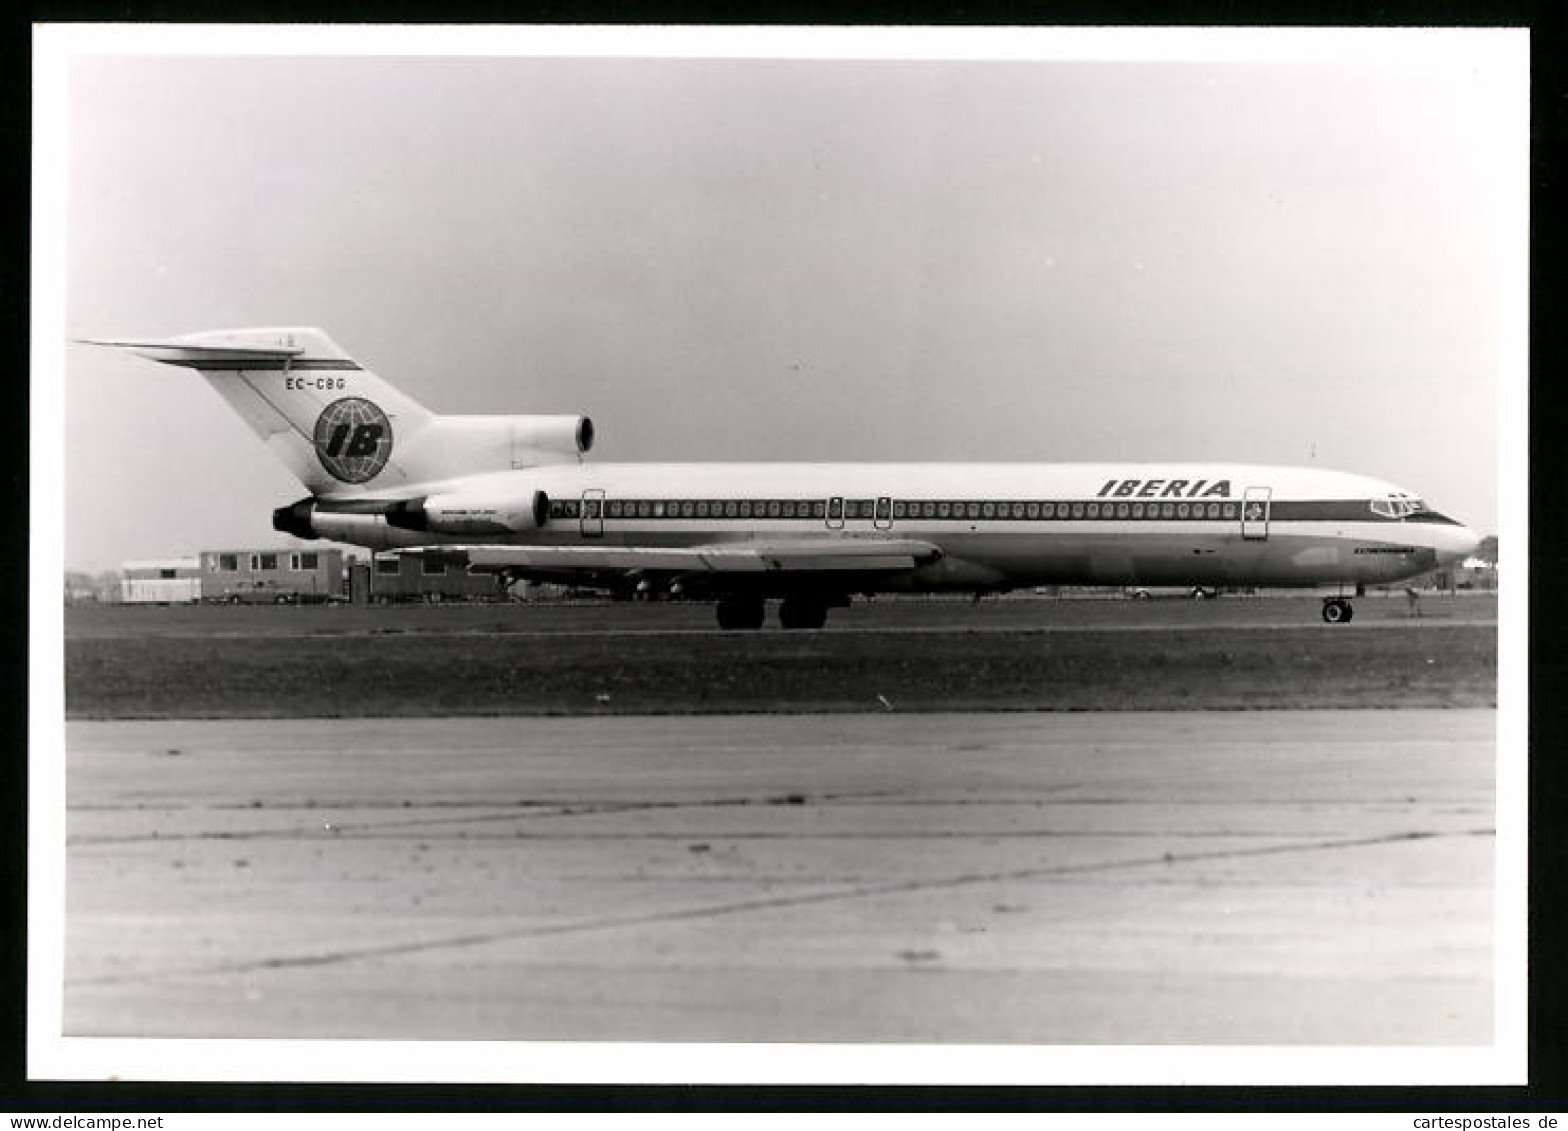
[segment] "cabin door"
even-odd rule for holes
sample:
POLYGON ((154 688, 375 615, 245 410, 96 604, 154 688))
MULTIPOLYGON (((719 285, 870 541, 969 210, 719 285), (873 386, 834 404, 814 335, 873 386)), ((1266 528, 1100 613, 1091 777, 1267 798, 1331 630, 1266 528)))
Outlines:
POLYGON ((1267 540, 1271 502, 1271 487, 1246 487, 1241 516, 1241 533, 1244 540, 1267 540))
POLYGON ((834 496, 828 499, 826 514, 826 526, 830 529, 843 529, 845 520, 845 499, 841 496, 834 496))
POLYGON ((599 537, 603 535, 603 516, 605 492, 601 489, 587 489, 582 492, 580 511, 580 532, 583 537, 599 537))

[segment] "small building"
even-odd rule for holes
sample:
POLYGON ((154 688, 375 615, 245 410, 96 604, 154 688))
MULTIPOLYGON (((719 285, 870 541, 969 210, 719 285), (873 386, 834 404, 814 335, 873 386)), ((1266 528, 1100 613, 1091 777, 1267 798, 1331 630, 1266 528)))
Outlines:
POLYGON ((203 551, 200 557, 201 600, 208 602, 286 604, 341 600, 346 597, 343 552, 338 549, 255 549, 251 550, 203 551))
POLYGON ((475 572, 435 555, 426 556, 416 553, 375 554, 369 563, 354 562, 351 567, 355 575, 352 585, 355 600, 379 603, 420 601, 424 602, 494 600, 503 596, 503 589, 495 574, 475 572))
POLYGON ((202 597, 201 562, 198 558, 133 561, 122 563, 120 584, 120 601, 129 604, 158 604, 197 603, 202 597))
POLYGON ((1496 591, 1498 587, 1498 567, 1496 562, 1472 556, 1455 569, 1456 588, 1467 590, 1496 591))

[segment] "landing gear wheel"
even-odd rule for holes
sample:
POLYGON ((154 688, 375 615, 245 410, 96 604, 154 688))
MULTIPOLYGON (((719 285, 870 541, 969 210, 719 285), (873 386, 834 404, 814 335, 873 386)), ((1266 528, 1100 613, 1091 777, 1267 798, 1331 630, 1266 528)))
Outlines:
POLYGON ((1353 619, 1353 608, 1349 602, 1340 598, 1325 600, 1323 607, 1322 616, 1325 622, 1331 624, 1347 623, 1353 619))
POLYGON ((720 628, 725 630, 758 629, 763 623, 765 612, 764 602, 759 598, 732 597, 723 599, 718 602, 716 608, 717 617, 720 628))
POLYGON ((819 629, 825 626, 827 615, 827 606, 825 602, 816 599, 791 597, 782 602, 779 613, 781 626, 786 629, 819 629))

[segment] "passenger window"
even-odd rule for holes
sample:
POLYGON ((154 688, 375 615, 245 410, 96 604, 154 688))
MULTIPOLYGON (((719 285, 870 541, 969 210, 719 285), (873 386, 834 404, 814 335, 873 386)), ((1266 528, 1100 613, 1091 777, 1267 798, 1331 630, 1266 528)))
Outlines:
POLYGON ((1092 519, 1099 517, 1099 504, 1095 503, 1090 503, 1087 508, 1087 516, 1092 519))
POLYGON ((993 503, 987 502, 981 506, 981 516, 985 518, 991 518, 995 516, 996 508, 993 503))

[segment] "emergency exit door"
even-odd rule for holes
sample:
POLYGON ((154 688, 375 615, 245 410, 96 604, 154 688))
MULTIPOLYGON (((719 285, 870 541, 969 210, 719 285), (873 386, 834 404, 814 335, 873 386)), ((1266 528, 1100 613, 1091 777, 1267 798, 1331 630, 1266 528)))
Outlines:
POLYGON ((585 489, 582 494, 580 508, 580 532, 583 537, 599 537, 603 535, 603 515, 605 492, 601 489, 585 489))
POLYGON ((1241 533, 1244 540, 1267 540, 1271 505, 1271 487, 1247 487, 1245 492, 1241 515, 1241 533))

